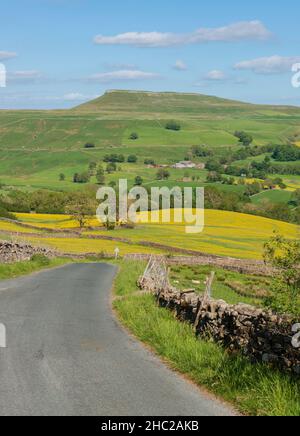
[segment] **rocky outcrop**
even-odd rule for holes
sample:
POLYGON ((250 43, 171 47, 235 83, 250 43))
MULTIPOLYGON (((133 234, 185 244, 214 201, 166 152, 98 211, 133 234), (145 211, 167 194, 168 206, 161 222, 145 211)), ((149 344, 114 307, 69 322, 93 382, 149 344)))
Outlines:
POLYGON ((10 242, 8 241, 0 241, 0 263, 11 263, 30 260, 34 255, 42 255, 51 258, 56 257, 56 252, 48 248, 40 247, 35 247, 28 244, 10 242))

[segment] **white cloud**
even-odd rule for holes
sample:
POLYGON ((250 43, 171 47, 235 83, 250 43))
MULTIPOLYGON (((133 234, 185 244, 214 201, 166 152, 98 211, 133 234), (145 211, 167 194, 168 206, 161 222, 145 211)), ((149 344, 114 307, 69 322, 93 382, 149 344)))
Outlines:
POLYGON ((121 34, 114 36, 109 37, 101 35, 96 36, 94 40, 96 44, 103 45, 132 45, 140 47, 161 47, 181 44, 184 37, 179 35, 168 33, 151 32, 147 33, 141 32, 142 33, 134 32, 129 32, 127 33, 121 34))
POLYGON ((28 84, 41 83, 39 82, 46 79, 46 78, 40 71, 32 70, 24 70, 20 71, 16 71, 10 72, 10 71, 7 73, 8 81, 14 84, 28 84))
POLYGON ((77 92, 72 92, 74 93, 69 93, 64 95, 62 99, 65 101, 71 101, 69 102, 76 101, 82 101, 91 100, 97 97, 98 96, 90 96, 82 94, 77 92))
POLYGON ((109 71, 112 70, 137 70, 138 68, 138 66, 133 64, 121 63, 106 63, 108 64, 104 64, 104 68, 109 71))
POLYGON ((155 79, 162 77, 160 75, 155 73, 145 72, 138 70, 120 70, 111 72, 95 74, 88 79, 104 83, 114 82, 121 81, 148 80, 155 79))
POLYGON ((43 77, 42 73, 36 70, 25 70, 23 71, 16 71, 11 73, 10 76, 13 79, 28 80, 32 80, 39 79, 43 77))
POLYGON ((200 87, 198 86, 205 87, 211 87, 217 85, 227 84, 229 83, 233 85, 244 85, 248 83, 244 78, 236 77, 221 70, 219 70, 215 69, 210 71, 205 75, 202 78, 200 82, 195 83, 194 87, 195 86, 200 87))
POLYGON ((246 22, 240 22, 218 28, 201 28, 192 33, 184 34, 153 32, 130 32, 112 36, 97 35, 94 39, 94 43, 102 45, 132 45, 138 47, 163 47, 212 42, 231 42, 249 40, 264 40, 269 39, 272 35, 270 31, 266 28, 262 22, 258 21, 250 21, 246 22))
POLYGON ((186 64, 181 60, 177 60, 173 68, 178 71, 186 71, 188 68, 186 64))
POLYGON ((226 75, 223 71, 219 70, 211 70, 204 78, 205 80, 214 81, 223 81, 227 79, 226 75))
POLYGON ((4 51, 0 51, 0 61, 8 60, 13 58, 17 57, 17 53, 13 52, 4 51))
POLYGON ((276 55, 275 56, 259 58, 251 60, 240 62, 235 65, 235 70, 247 70, 252 71, 257 74, 279 74, 291 71, 292 65, 300 61, 300 57, 284 57, 276 55))

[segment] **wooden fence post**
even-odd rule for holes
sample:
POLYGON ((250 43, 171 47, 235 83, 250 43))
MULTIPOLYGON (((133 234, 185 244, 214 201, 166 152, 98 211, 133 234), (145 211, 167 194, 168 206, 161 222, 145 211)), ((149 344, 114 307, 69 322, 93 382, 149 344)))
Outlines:
POLYGON ((205 298, 211 299, 212 297, 212 287, 215 276, 215 272, 212 271, 210 277, 207 277, 206 281, 205 298))

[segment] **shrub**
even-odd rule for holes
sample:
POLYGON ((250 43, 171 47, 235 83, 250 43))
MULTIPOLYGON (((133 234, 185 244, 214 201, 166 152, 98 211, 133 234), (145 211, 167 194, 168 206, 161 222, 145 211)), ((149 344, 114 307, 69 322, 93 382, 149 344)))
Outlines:
POLYGON ((116 226, 116 223, 112 221, 108 220, 110 219, 108 217, 106 221, 104 224, 106 228, 108 231, 112 231, 115 230, 116 226))
POLYGON ((31 261, 37 263, 38 265, 45 266, 50 265, 50 260, 47 256, 40 254, 36 254, 31 257, 31 261))
POLYGON ((206 168, 208 171, 215 172, 222 172, 223 168, 219 161, 212 159, 210 159, 206 164, 206 168))
POLYGON ((167 123, 165 127, 168 130, 179 131, 181 130, 181 126, 178 122, 174 121, 171 121, 167 123))
POLYGON ((267 306, 278 312, 284 313, 285 312, 296 315, 300 315, 300 241, 296 240, 293 241, 285 238, 279 235, 275 235, 270 241, 265 244, 265 248, 264 257, 265 261, 269 263, 277 269, 277 274, 274 275, 273 283, 271 289, 271 296, 267 298, 265 302, 267 306))
POLYGON ((121 163, 125 162, 125 158, 124 155, 119 154, 109 154, 111 155, 106 155, 103 160, 104 162, 109 163, 121 163))
POLYGON ((79 174, 80 173, 75 173, 73 177, 73 182, 76 183, 88 183, 90 180, 90 174, 87 172, 86 172, 79 174))
POLYGON ((278 145, 273 152, 272 157, 274 160, 283 162, 286 161, 296 161, 300 159, 300 148, 294 145, 278 145))
POLYGON ((233 134, 239 139, 239 142, 246 146, 250 146, 253 141, 253 137, 245 132, 243 131, 237 131, 233 134))
POLYGON ((152 159, 145 159, 144 164, 147 165, 155 165, 155 161, 152 159))
MULTIPOLYGON (((193 146, 191 152, 194 157, 208 157, 213 155, 213 151, 208 149, 206 146, 193 146)), ((186 159, 189 160, 191 159, 186 159)))
POLYGON ((17 220, 16 216, 15 215, 11 213, 3 207, 0 204, 0 218, 4 218, 8 219, 17 220))
POLYGON ((128 156, 127 162, 130 163, 135 163, 139 160, 138 159, 136 155, 132 155, 128 156))
POLYGON ((139 139, 139 135, 135 132, 133 132, 132 134, 131 132, 130 138, 131 140, 135 140, 139 139))
POLYGON ((141 186, 143 184, 143 180, 141 176, 137 176, 135 179, 135 185, 137 186, 141 186))
POLYGON ((89 149, 95 148, 95 144, 93 143, 86 143, 84 146, 84 148, 89 149))
POLYGON ((109 163, 106 168, 107 173, 111 174, 112 173, 116 171, 117 169, 117 167, 115 163, 109 163))
POLYGON ((170 175, 169 171, 168 171, 164 169, 160 169, 157 173, 157 180, 165 180, 169 179, 170 175))

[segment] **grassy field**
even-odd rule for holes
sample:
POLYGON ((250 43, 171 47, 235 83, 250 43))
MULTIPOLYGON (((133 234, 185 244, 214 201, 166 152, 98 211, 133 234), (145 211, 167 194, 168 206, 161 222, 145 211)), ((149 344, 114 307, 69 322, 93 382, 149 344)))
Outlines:
POLYGON ((142 174, 150 183, 153 178, 153 171, 147 172, 143 163, 145 158, 151 158, 162 164, 171 164, 183 159, 192 145, 206 145, 226 154, 229 148, 239 148, 237 141, 233 134, 236 130, 245 130, 253 135, 256 145, 272 143, 284 143, 292 136, 297 139, 299 134, 300 109, 294 108, 253 105, 195 94, 150 93, 117 91, 107 93, 100 98, 72 110, 58 111, 0 111, 0 181, 10 186, 16 186, 23 189, 36 189, 40 188, 62 190, 79 189, 83 186, 72 184, 72 177, 75 172, 83 172, 91 161, 101 161, 104 155, 112 152, 125 155, 136 154, 140 160, 136 166, 122 165, 122 173, 131 180, 135 174, 142 174), (173 119, 178 120, 183 128, 178 132, 170 131, 165 129, 166 122, 173 119), (93 142, 97 148, 89 150, 84 149, 85 142, 93 142), (134 130, 140 137, 135 141, 128 139, 134 130), (63 183, 59 181, 59 173, 65 173, 66 179, 63 183))
POLYGON ((54 259, 48 259, 41 256, 35 256, 31 261, 27 261, 10 264, 0 264, 0 280, 7 279, 15 278, 21 276, 30 274, 34 272, 39 271, 46 268, 52 268, 62 266, 72 261, 58 258, 54 259))
POLYGON ((265 277, 243 274, 222 269, 210 266, 196 266, 179 265, 171 267, 170 274, 170 281, 172 285, 182 290, 189 289, 193 289, 200 294, 204 294, 205 290, 205 280, 213 270, 215 273, 215 279, 213 284, 212 293, 213 298, 223 300, 230 304, 235 304, 242 303, 259 306, 263 303, 262 298, 268 296, 270 288, 270 279, 265 277))
MULTIPOLYGON (((78 224, 69 217, 61 215, 17 214, 20 222, 36 227, 37 231, 41 232, 41 236, 25 238, 37 244, 48 245, 64 252, 77 253, 97 253, 104 252, 112 254, 117 245, 121 249, 121 254, 134 253, 169 253, 168 248, 159 249, 142 246, 141 241, 158 243, 168 247, 190 250, 225 256, 254 259, 261 259, 264 243, 272 236, 274 231, 291 239, 299 237, 299 227, 294 225, 265 218, 231 212, 205 210, 205 227, 203 233, 195 234, 186 234, 184 224, 150 224, 145 222, 145 215, 143 221, 133 229, 117 228, 109 232, 103 228, 96 230, 85 230, 80 238, 72 236, 66 237, 58 237, 58 235, 49 235, 44 239, 41 227, 57 230, 74 230, 78 224), (97 239, 88 239, 88 236, 102 236, 127 239, 130 243, 97 239)), ((0 230, 13 232, 28 233, 36 233, 36 230, 26 229, 17 224, 10 224, 0 221, 0 230)), ((101 224, 93 218, 89 224, 98 226, 101 224)))
POLYGON ((118 298, 114 302, 114 306, 120 319, 134 335, 148 345, 160 356, 164 358, 171 368, 184 374, 200 386, 204 386, 212 392, 233 404, 239 411, 250 415, 269 416, 300 416, 300 394, 298 382, 288 376, 272 370, 268 367, 261 365, 253 365, 246 359, 239 355, 232 356, 214 343, 196 339, 192 328, 188 325, 177 321, 171 312, 158 307, 151 295, 137 295, 136 282, 144 268, 144 264, 123 262, 120 266, 120 271, 115 283, 115 294, 118 298))
POLYGON ((203 232, 198 234, 186 234, 185 229, 185 225, 175 224, 141 224, 136 226, 134 230, 120 229, 109 232, 110 235, 128 238, 134 242, 142 241, 155 242, 173 247, 187 249, 224 256, 228 256, 244 258, 261 258, 264 243, 272 236, 274 231, 284 235, 290 238, 296 238, 298 235, 299 228, 294 225, 259 217, 231 212, 207 210, 205 212, 205 227, 203 232))
POLYGON ((284 190, 276 189, 277 190, 263 191, 256 195, 252 196, 252 201, 254 204, 258 204, 263 202, 267 200, 272 202, 273 203, 281 203, 285 204, 290 202, 291 201, 293 192, 288 190, 284 190))

